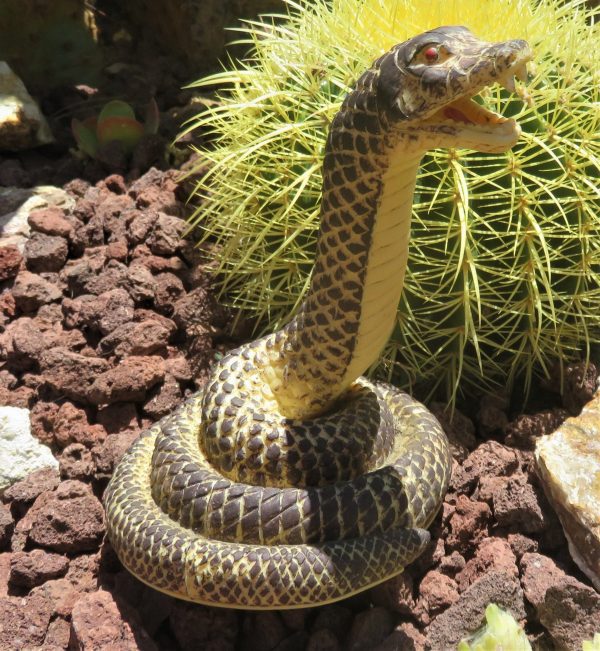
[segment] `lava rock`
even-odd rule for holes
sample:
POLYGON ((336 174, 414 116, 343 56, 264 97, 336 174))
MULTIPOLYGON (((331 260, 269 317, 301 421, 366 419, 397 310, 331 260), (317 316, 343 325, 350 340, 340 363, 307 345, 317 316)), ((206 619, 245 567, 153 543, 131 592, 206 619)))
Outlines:
POLYGON ((0 551, 9 548, 10 542, 14 528, 14 521, 9 507, 3 504, 0 504, 0 551))
POLYGON ((110 593, 102 589, 95 593, 88 594, 79 599, 73 608, 71 626, 71 637, 72 647, 78 649, 98 649, 109 648, 113 651, 130 651, 134 649, 141 651, 159 651, 157 647, 143 628, 134 611, 122 603, 118 604, 110 593))
POLYGON ((60 474, 62 479, 85 480, 89 479, 94 476, 95 466, 91 451, 83 445, 79 443, 74 443, 67 446, 63 451, 59 458, 59 468, 60 474))
POLYGON ((392 632, 394 624, 392 616, 390 612, 384 608, 377 606, 358 613, 354 619, 346 641, 346 648, 350 651, 368 651, 381 642, 392 632))
POLYGON ((466 590, 461 594, 459 600, 435 618, 426 630, 427 641, 431 649, 454 649, 461 640, 479 629, 483 625, 487 605, 492 602, 510 612, 518 621, 525 617, 525 610, 522 591, 518 579, 511 574, 501 572, 491 571, 478 579, 466 590))
POLYGON ((522 582, 526 599, 532 604, 541 623, 548 631, 557 649, 568 651, 579 651, 583 641, 592 639, 599 629, 600 619, 600 596, 595 590, 563 572, 550 558, 537 554, 525 554, 521 561, 522 582))
POLYGON ((493 441, 487 441, 476 448, 461 465, 453 472, 450 485, 452 490, 461 493, 467 493, 474 490, 480 477, 498 477, 509 476, 519 469, 519 462, 516 452, 512 449, 493 441))
POLYGON ((540 505, 539 498, 534 488, 527 480, 525 475, 520 474, 508 479, 493 495, 493 509, 496 520, 500 526, 512 527, 517 530, 529 533, 538 532, 544 529, 546 522, 540 505))
POLYGON ((168 329, 158 321, 151 318, 137 323, 128 322, 119 326, 99 342, 99 352, 104 355, 115 355, 120 358, 132 355, 144 356, 159 353, 166 353, 167 346, 173 331, 168 329))
POLYGON ((62 292, 60 288, 57 284, 47 281, 41 276, 22 269, 16 277, 12 290, 12 294, 14 299, 16 308, 22 312, 27 313, 36 311, 40 306, 57 301, 62 297, 62 292))
POLYGON ((516 558, 509 544, 506 540, 499 538, 486 538, 478 546, 475 556, 469 560, 461 571, 457 574, 456 579, 460 591, 463 592, 479 578, 491 571, 501 572, 518 578, 518 568, 516 562, 516 558))
POLYGON ((58 470, 56 467, 47 467, 35 471, 29 474, 23 479, 15 483, 5 491, 3 497, 6 502, 10 503, 11 510, 15 517, 20 519, 34 502, 38 496, 45 492, 51 492, 57 487, 60 481, 58 470))
POLYGON ((41 367, 44 382, 58 393, 75 401, 85 403, 89 402, 91 389, 97 378, 109 370, 110 364, 105 360, 76 353, 62 347, 57 347, 46 351, 42 354, 41 367))
POLYGON ((17 247, 13 245, 0 247, 0 282, 13 278, 17 275, 18 271, 23 260, 22 254, 17 247))
POLYGON ((41 233, 52 236, 58 236, 69 239, 73 232, 73 226, 71 222, 65 218, 63 210, 57 207, 50 207, 32 211, 28 217, 28 223, 32 231, 41 233))
POLYGON ((102 506, 89 487, 80 481, 68 480, 61 483, 55 491, 40 495, 28 513, 31 520, 29 538, 34 544, 60 552, 74 553, 97 549, 105 532, 104 513, 102 506))
POLYGON ((69 561, 67 557, 54 553, 50 553, 40 549, 35 549, 30 552, 15 552, 11 557, 9 582, 11 585, 29 589, 42 584, 51 579, 55 579, 64 576, 68 570, 69 561))
POLYGON ((456 501, 456 509, 449 522, 450 532, 447 538, 446 544, 451 550, 466 551, 471 548, 474 542, 476 543, 482 540, 488 536, 488 527, 492 517, 491 511, 488 505, 482 502, 473 501, 463 495, 459 495, 456 501))
POLYGON ((25 263, 28 269, 33 272, 48 272, 59 271, 64 265, 67 259, 68 251, 68 245, 67 240, 63 237, 34 232, 25 245, 24 250, 24 255, 25 263))
POLYGON ((89 399, 95 404, 108 404, 127 401, 142 401, 150 389, 164 378, 165 374, 164 362, 161 357, 155 356, 127 357, 117 366, 98 375, 92 384, 89 391, 89 399))

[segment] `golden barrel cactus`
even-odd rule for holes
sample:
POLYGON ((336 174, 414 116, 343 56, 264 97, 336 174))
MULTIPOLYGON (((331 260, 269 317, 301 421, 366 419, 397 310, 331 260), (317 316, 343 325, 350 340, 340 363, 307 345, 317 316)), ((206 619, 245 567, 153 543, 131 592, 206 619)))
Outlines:
POLYGON ((209 171, 198 178, 193 199, 198 203, 190 222, 218 244, 218 270, 223 294, 232 304, 255 315, 260 330, 277 328, 297 307, 308 284, 318 226, 321 158, 328 124, 347 90, 365 67, 393 44, 425 30, 444 24, 464 24, 485 40, 527 39, 535 50, 536 69, 529 82, 512 95, 498 86, 481 99, 495 110, 518 119, 524 134, 510 153, 489 155, 460 150, 429 153, 423 161, 416 188, 409 269, 395 329, 377 371, 405 386, 420 384, 449 398, 472 387, 508 386, 520 375, 528 386, 533 373, 546 373, 552 361, 589 355, 590 344, 600 337, 600 58, 596 55, 600 33, 592 11, 582 1, 528 0, 431 0, 425 3, 408 0, 290 1, 288 17, 251 23, 244 32, 254 47, 251 58, 197 83, 198 88, 219 85, 218 103, 199 115, 187 128, 211 133, 211 143, 200 152, 198 169, 210 163, 209 171))

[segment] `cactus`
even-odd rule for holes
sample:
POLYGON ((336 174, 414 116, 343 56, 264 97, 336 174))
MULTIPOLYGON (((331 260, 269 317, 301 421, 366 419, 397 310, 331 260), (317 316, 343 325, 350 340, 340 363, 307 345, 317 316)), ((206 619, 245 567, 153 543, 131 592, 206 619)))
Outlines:
POLYGON ((511 614, 501 609, 496 604, 489 604, 485 609, 486 626, 469 640, 463 640, 458 644, 457 651, 496 651, 500 650, 521 651, 531 651, 531 646, 524 631, 515 620, 511 614))
POLYGON ((219 102, 192 121, 187 127, 212 134, 210 145, 201 150, 197 170, 212 166, 198 181, 192 197, 199 205, 189 222, 218 244, 218 271, 224 298, 256 317, 257 331, 278 328, 300 303, 312 267, 321 185, 320 166, 327 126, 352 83, 374 58, 397 42, 440 24, 465 24, 480 37, 491 41, 525 37, 534 48, 537 71, 517 98, 501 88, 492 88, 483 99, 495 110, 519 120, 524 132, 518 144, 507 154, 488 155, 460 150, 431 152, 424 159, 417 182, 408 273, 394 332, 374 373, 413 389, 418 384, 454 400, 458 391, 512 385, 518 376, 527 390, 534 374, 547 374, 552 362, 589 355, 589 343, 600 336, 600 146, 597 136, 600 119, 600 59, 596 56, 600 31, 582 0, 498 0, 494 2, 431 0, 425 3, 408 0, 290 0, 287 20, 253 22, 245 30, 254 47, 252 58, 196 83, 197 88, 220 85, 219 102))

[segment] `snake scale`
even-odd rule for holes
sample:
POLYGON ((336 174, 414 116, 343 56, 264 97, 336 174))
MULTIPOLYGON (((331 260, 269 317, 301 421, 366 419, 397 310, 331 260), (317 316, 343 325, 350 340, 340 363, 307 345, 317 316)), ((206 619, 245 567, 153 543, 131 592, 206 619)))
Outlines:
POLYGON ((412 200, 418 166, 425 151, 437 147, 466 147, 485 152, 507 151, 519 138, 519 125, 486 109, 470 98, 495 81, 514 91, 514 76, 525 79, 530 50, 522 39, 492 44, 477 39, 464 27, 439 27, 398 45, 377 59, 356 83, 330 125, 324 157, 320 231, 310 289, 298 312, 281 330, 234 349, 215 364, 206 387, 141 435, 120 461, 104 494, 109 538, 123 564, 141 580, 159 590, 190 601, 219 606, 261 609, 304 607, 331 602, 359 592, 397 574, 423 551, 429 540, 428 527, 440 508, 452 468, 449 444, 439 423, 426 408, 393 386, 369 381, 360 375, 376 360, 394 325, 406 267, 412 200))

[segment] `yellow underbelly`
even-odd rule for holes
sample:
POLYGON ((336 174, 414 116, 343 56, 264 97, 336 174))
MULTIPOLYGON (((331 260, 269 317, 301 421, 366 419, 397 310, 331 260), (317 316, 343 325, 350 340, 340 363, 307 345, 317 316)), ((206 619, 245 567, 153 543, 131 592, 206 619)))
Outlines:
POLYGON ((383 188, 372 234, 372 239, 364 284, 359 326, 351 362, 346 370, 343 384, 349 385, 377 360, 393 329, 402 289, 408 254, 413 194, 419 161, 408 161, 404 158, 392 158, 391 163, 383 179, 383 188))

